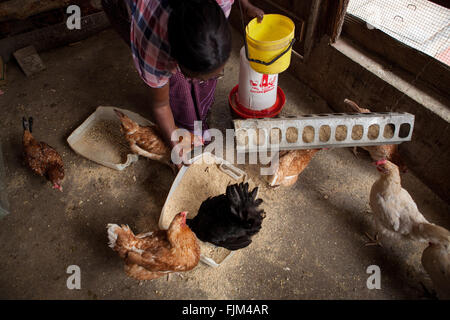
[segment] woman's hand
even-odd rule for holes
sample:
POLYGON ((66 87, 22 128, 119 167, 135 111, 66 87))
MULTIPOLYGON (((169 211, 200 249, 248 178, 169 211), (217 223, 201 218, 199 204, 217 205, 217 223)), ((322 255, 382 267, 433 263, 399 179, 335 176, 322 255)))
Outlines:
POLYGON ((183 160, 178 164, 174 164, 179 170, 184 164, 187 165, 186 159, 193 146, 194 147, 200 146, 204 144, 203 138, 194 135, 185 129, 173 142, 172 138, 172 134, 178 129, 175 124, 172 112, 169 103, 169 82, 166 85, 160 88, 150 88, 149 103, 152 113, 153 118, 160 129, 162 137, 165 143, 171 147, 170 150, 172 157, 172 149, 175 149, 175 157, 179 157, 179 159, 170 159, 173 160, 183 160))
POLYGON ((178 141, 171 141, 172 150, 176 153, 171 155, 177 157, 171 161, 178 163, 174 165, 179 169, 184 165, 186 166, 190 165, 187 162, 187 156, 193 147, 198 147, 204 145, 204 141, 202 137, 193 134, 184 129, 181 129, 186 132, 182 134, 178 141), (181 163, 180 161, 181 158, 181 163))
POLYGON ((247 0, 241 0, 242 2, 243 7, 244 11, 249 18, 252 19, 256 17, 257 17, 258 24, 259 23, 263 20, 264 12, 263 10, 253 5, 247 0))

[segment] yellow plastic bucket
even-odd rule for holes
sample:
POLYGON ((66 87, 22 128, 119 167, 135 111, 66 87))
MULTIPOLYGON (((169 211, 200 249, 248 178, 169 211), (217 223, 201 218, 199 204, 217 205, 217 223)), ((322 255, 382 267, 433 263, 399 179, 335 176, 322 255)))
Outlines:
POLYGON ((291 19, 282 15, 276 14, 265 14, 261 23, 258 23, 256 18, 250 21, 246 29, 246 38, 248 49, 248 57, 250 62, 250 66, 257 72, 265 74, 277 74, 286 70, 290 64, 292 48, 292 43, 294 39, 295 25, 291 19), (256 62, 252 62, 253 59, 267 64, 285 52, 280 58, 268 65, 256 62))

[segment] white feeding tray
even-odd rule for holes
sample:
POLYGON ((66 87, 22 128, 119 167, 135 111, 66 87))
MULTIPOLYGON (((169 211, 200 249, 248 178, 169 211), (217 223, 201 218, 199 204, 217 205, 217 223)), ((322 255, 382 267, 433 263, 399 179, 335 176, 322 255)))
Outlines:
POLYGON ((120 128, 121 123, 118 117, 114 111, 116 109, 122 112, 134 121, 142 125, 154 125, 150 121, 131 111, 114 107, 99 106, 93 114, 92 114, 68 137, 67 141, 72 149, 79 154, 95 162, 110 168, 118 170, 122 170, 138 160, 138 155, 132 153, 126 140, 120 128))
POLYGON ((319 148, 357 147, 390 144, 398 144, 412 140, 415 116, 405 112, 372 112, 370 113, 350 113, 316 114, 297 116, 286 118, 273 118, 237 120, 233 121, 236 132, 236 149, 238 153, 255 152, 272 149, 279 150, 312 149, 319 148))
MULTIPOLYGON (((163 230, 167 230, 175 215, 183 211, 188 211, 187 219, 191 219, 195 217, 203 201, 210 197, 224 194, 228 185, 242 182, 247 175, 245 172, 235 167, 225 160, 215 156, 208 152, 206 152, 193 158, 189 162, 191 166, 182 166, 174 181, 162 210, 159 221, 159 228, 163 230)), ((199 240, 201 251, 201 261, 209 266, 216 267, 223 263, 235 253, 227 249, 203 242, 199 240)))

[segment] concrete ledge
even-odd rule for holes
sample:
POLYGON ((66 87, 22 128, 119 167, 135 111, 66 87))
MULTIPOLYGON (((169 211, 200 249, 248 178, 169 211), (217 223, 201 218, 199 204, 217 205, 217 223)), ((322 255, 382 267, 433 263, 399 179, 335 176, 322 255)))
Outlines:
MULTIPOLYGON (((416 81, 418 75, 412 76, 406 72, 399 68, 393 69, 386 69, 383 62, 376 58, 371 56, 360 48, 356 47, 350 40, 344 38, 339 40, 331 46, 340 52, 390 85, 422 106, 435 113, 446 121, 450 123, 450 115, 449 102, 446 98, 441 96, 437 93, 432 91, 424 85, 416 81)), ((429 63, 422 67, 420 72, 425 72, 429 63)), ((397 100, 401 104, 402 97, 397 100)), ((430 57, 430 62, 434 58, 430 57)))

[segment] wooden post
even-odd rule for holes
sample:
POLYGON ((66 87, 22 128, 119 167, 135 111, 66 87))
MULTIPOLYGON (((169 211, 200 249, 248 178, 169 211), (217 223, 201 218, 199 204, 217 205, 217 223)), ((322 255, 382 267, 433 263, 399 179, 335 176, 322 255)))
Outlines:
POLYGON ((82 28, 79 30, 68 30, 65 22, 59 24, 50 26, 14 36, 0 39, 0 56, 2 56, 5 62, 8 62, 11 57, 13 52, 29 45, 33 45, 38 52, 51 49, 84 39, 107 28, 110 24, 104 12, 99 12, 81 18, 81 24, 82 28))

